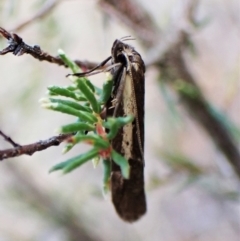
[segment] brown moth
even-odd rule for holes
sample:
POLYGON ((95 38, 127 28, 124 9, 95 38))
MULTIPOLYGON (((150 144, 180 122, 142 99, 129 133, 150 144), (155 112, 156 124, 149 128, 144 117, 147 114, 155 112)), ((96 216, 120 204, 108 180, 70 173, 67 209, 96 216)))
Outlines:
POLYGON ((111 184, 112 200, 117 212, 121 218, 127 221, 132 222, 141 217, 146 211, 146 202, 144 188, 144 106, 145 82, 144 74, 145 72, 145 65, 139 53, 132 47, 124 43, 120 40, 115 40, 112 49, 112 64, 121 63, 120 70, 112 70, 112 72, 119 72, 114 79, 114 86, 111 99, 107 102, 107 116, 114 116, 114 117, 131 115, 134 116, 134 121, 122 127, 119 131, 117 135, 112 141, 112 146, 116 151, 120 153, 128 160, 130 167, 130 179, 125 179, 122 177, 120 169, 118 165, 112 162, 111 184), (111 109, 111 102, 114 101, 115 108, 111 109))
POLYGON ((121 127, 116 136, 111 142, 113 149, 122 155, 128 160, 130 167, 130 175, 129 179, 124 179, 121 173, 120 167, 116 163, 112 161, 111 180, 111 185, 112 201, 119 216, 124 220, 128 222, 133 222, 139 219, 146 211, 146 201, 144 189, 144 106, 145 84, 145 79, 144 75, 145 71, 145 66, 140 54, 131 46, 122 41, 133 39, 128 36, 119 40, 117 39, 113 44, 110 57, 109 57, 93 69, 85 73, 73 74, 77 76, 85 76, 93 74, 93 71, 105 65, 111 59, 112 65, 106 69, 110 69, 113 76, 113 87, 112 94, 106 105, 106 113, 107 117, 112 116, 112 117, 127 116, 129 115, 134 116, 133 122, 121 127))

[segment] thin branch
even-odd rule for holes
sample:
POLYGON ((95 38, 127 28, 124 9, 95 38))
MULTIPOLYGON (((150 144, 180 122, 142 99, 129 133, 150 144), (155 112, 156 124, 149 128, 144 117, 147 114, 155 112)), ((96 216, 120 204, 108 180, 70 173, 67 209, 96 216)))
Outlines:
POLYGON ((8 136, 6 135, 0 130, 0 134, 4 139, 4 140, 8 142, 14 147, 18 147, 21 146, 14 141, 8 136))
POLYGON ((4 159, 7 159, 12 157, 16 157, 22 155, 31 155, 38 151, 41 151, 46 149, 52 146, 57 146, 72 135, 73 134, 59 134, 61 135, 51 137, 51 138, 42 141, 38 141, 38 142, 26 145, 19 145, 14 148, 3 150, 0 151, 0 161, 4 159))
POLYGON ((41 61, 47 61, 51 63, 55 63, 56 64, 65 66, 64 62, 58 57, 54 57, 45 52, 41 50, 39 46, 35 45, 33 47, 29 45, 25 44, 21 37, 14 33, 10 33, 4 29, 0 27, 0 32, 4 38, 5 37, 8 41, 9 45, 4 49, 0 51, 0 55, 4 55, 8 53, 12 53, 17 56, 20 56, 24 54, 29 54, 33 57, 41 61))
MULTIPOLYGON (((0 55, 4 55, 10 53, 12 53, 17 56, 20 56, 24 54, 28 54, 37 59, 40 61, 47 61, 47 62, 56 64, 62 66, 67 67, 59 56, 53 56, 41 50, 41 48, 37 45, 31 46, 25 43, 22 38, 18 35, 14 33, 11 33, 4 29, 0 27, 0 33, 3 37, 7 39, 9 44, 6 48, 1 51, 0 50, 0 55)), ((76 60, 75 63, 81 68, 83 68, 83 70, 90 69, 96 66, 98 64, 93 62, 76 60)))

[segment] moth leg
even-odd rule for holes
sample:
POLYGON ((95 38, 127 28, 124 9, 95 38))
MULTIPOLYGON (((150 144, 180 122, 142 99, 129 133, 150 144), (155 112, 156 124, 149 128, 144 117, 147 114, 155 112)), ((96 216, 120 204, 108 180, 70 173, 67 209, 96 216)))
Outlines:
POLYGON ((92 69, 86 72, 81 73, 69 74, 68 73, 67 77, 70 76, 74 76, 83 77, 97 69, 104 66, 112 57, 113 56, 109 56, 108 58, 103 61, 98 65, 92 69))
POLYGON ((88 72, 79 73, 75 74, 70 74, 66 76, 71 76, 86 77, 91 76, 99 73, 106 72, 110 71, 111 69, 116 67, 122 64, 118 63, 115 63, 117 64, 113 64, 111 65, 106 67, 106 68, 98 70, 91 72, 88 71, 88 72))
POLYGON ((116 96, 113 100, 112 102, 113 106, 114 107, 115 107, 113 115, 113 117, 116 117, 117 111, 118 113, 119 106, 121 102, 122 97, 125 84, 126 76, 126 67, 124 67, 123 70, 121 78, 119 83, 118 92, 117 90, 116 96))

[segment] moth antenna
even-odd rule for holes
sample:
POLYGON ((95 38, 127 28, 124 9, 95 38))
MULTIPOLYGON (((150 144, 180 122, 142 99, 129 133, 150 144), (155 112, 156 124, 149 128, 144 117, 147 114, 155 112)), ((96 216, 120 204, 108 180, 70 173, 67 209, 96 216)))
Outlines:
POLYGON ((71 76, 79 76, 77 77, 90 76, 87 74, 89 74, 102 67, 112 58, 111 56, 109 57, 103 61, 98 65, 90 70, 86 72, 80 73, 70 74, 66 75, 66 77, 71 76))
POLYGON ((125 36, 121 38, 120 37, 120 41, 125 41, 132 40, 136 40, 136 39, 129 35, 130 36, 125 36))
POLYGON ((132 36, 130 35, 126 35, 128 36, 124 36, 119 39, 121 40, 125 40, 123 39, 128 38, 132 36))
POLYGON ((124 39, 123 41, 136 40, 135 38, 127 38, 129 39, 124 39))

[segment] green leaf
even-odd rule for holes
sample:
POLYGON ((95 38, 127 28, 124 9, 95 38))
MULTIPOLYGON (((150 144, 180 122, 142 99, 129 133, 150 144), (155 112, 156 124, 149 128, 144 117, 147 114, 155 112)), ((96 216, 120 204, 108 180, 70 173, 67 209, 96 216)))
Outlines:
POLYGON ((63 149, 62 152, 64 154, 71 150, 75 145, 75 143, 67 143, 63 149))
POLYGON ((114 150, 112 150, 111 155, 112 158, 115 163, 120 166, 121 172, 124 178, 127 179, 129 178, 130 172, 130 167, 128 162, 125 157, 124 157, 118 153, 114 150))
POLYGON ((77 102, 69 100, 57 99, 53 98, 49 98, 49 100, 53 103, 58 103, 66 105, 78 110, 89 112, 92 112, 90 108, 84 105, 78 104, 77 102))
POLYGON ((92 114, 88 112, 84 111, 80 111, 63 104, 57 103, 46 103, 42 104, 43 107, 56 111, 58 111, 67 114, 79 117, 81 120, 86 121, 92 123, 93 123, 97 122, 97 118, 92 114))
POLYGON ((77 73, 81 71, 81 70, 77 64, 73 61, 67 57, 63 50, 59 49, 58 52, 59 56, 66 65, 71 69, 73 73, 77 73))
POLYGON ((112 91, 113 83, 112 76, 110 73, 109 75, 105 83, 104 83, 101 95, 99 101, 101 104, 105 104, 109 99, 111 95, 112 91))
MULTIPOLYGON (((82 97, 79 96, 74 93, 74 92, 67 89, 63 87, 53 86, 49 86, 48 89, 51 92, 48 94, 52 95, 51 94, 63 96, 71 98, 79 101, 83 100, 82 97)), ((87 100, 85 99, 84 99, 85 101, 87 100)))
POLYGON ((78 123, 74 123, 62 126, 60 129, 60 132, 63 133, 70 133, 80 131, 91 131, 95 130, 95 126, 93 125, 91 125, 86 123, 80 122, 76 122, 78 123))
POLYGON ((62 162, 53 166, 49 171, 49 173, 59 170, 61 170, 69 164, 72 160, 70 158, 68 161, 62 162))
POLYGON ((123 126, 130 123, 134 120, 134 117, 130 115, 129 115, 125 117, 118 117, 116 118, 116 122, 119 126, 123 126))
POLYGON ((132 122, 134 119, 134 117, 132 116, 128 116, 124 117, 110 118, 108 118, 106 122, 103 123, 104 127, 109 129, 109 133, 107 134, 107 138, 111 140, 112 139, 116 136, 119 129, 123 126, 127 124, 132 122))
MULTIPOLYGON (((91 81, 87 80, 89 79, 84 78, 84 80, 86 84, 91 90, 94 94, 95 92, 95 88, 91 81)), ((81 79, 80 81, 82 81, 81 79)))
POLYGON ((98 155, 99 151, 99 149, 98 148, 94 148, 88 152, 78 156, 74 158, 72 158, 72 162, 68 164, 68 165, 64 167, 63 172, 66 173, 70 172, 83 164, 90 160, 94 158, 98 155))
POLYGON ((69 86, 63 87, 70 91, 76 91, 77 90, 77 86, 75 85, 71 85, 69 86))
POLYGON ((70 172, 91 159, 98 155, 99 150, 97 148, 93 148, 93 149, 86 153, 79 155, 68 160, 64 162, 58 164, 52 167, 49 172, 51 172, 59 170, 63 170, 64 173, 66 173, 70 172))
POLYGON ((110 141, 111 140, 117 135, 118 131, 121 126, 118 126, 114 120, 114 118, 108 118, 107 122, 105 122, 103 123, 104 127, 109 129, 109 131, 107 135, 107 137, 110 141))
POLYGON ((104 149, 108 148, 110 145, 109 141, 107 140, 105 140, 100 136, 96 134, 90 133, 92 134, 87 135, 83 134, 78 134, 73 137, 74 142, 76 143, 84 141, 88 141, 92 143, 94 146, 99 148, 104 149))
POLYGON ((103 160, 103 174, 104 172, 103 179, 103 193, 105 196, 108 192, 110 188, 110 182, 111 168, 111 164, 110 160, 103 160))
POLYGON ((93 110, 95 113, 99 113, 100 111, 100 106, 95 97, 94 92, 93 93, 90 87, 89 89, 89 87, 83 79, 78 78, 78 88, 81 90, 83 94, 90 103, 90 106, 91 104, 93 110))

